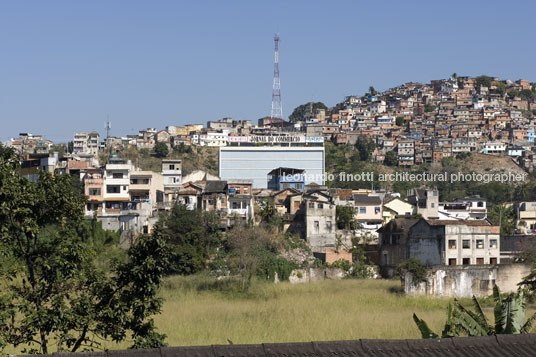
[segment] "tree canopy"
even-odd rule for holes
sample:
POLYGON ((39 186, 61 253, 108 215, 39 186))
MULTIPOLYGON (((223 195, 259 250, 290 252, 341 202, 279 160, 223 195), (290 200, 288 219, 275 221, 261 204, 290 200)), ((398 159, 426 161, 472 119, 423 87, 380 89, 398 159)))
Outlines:
POLYGON ((169 149, 166 143, 162 142, 158 142, 155 144, 154 151, 155 155, 160 158, 167 157, 169 153, 169 149))
POLYGON ((289 121, 292 123, 295 123, 299 121, 304 121, 305 119, 305 114, 307 109, 308 109, 311 105, 313 110, 318 109, 323 109, 327 111, 327 107, 324 103, 320 102, 309 102, 305 104, 303 104, 295 108, 292 113, 289 117, 289 121))
POLYGON ((152 236, 142 237, 129 249, 126 259, 109 262, 111 267, 106 270, 97 267, 94 247, 81 238, 80 226, 84 228, 82 210, 86 198, 73 182, 74 178, 66 175, 55 176, 41 171, 38 182, 33 183, 20 176, 20 158, 14 151, 0 145, 0 254, 2 261, 0 268, 0 279, 2 286, 0 293, 0 348, 8 345, 23 346, 26 353, 49 353, 53 347, 59 351, 74 351, 97 348, 103 340, 110 339, 117 342, 131 339, 134 347, 163 346, 165 336, 156 332, 153 321, 150 316, 160 311, 162 300, 156 296, 168 257, 167 246, 158 228, 152 236))

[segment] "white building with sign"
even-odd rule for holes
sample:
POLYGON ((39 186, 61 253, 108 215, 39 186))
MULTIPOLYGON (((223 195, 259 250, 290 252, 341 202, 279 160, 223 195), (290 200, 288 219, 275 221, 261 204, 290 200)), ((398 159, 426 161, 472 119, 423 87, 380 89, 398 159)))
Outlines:
MULTIPOLYGON (((320 185, 324 184, 325 167, 324 146, 273 146, 267 145, 265 146, 232 146, 220 147, 219 156, 219 176, 223 180, 249 179, 253 181, 253 188, 267 188, 267 177, 269 172, 279 167, 285 167, 305 170, 305 184, 316 183, 320 185)), ((306 136, 295 136, 303 139, 305 144, 306 136)))

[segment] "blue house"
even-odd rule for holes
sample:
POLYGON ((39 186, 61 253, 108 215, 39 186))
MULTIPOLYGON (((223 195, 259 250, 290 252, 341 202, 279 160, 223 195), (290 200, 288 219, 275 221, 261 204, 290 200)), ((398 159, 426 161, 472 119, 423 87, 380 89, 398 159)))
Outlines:
POLYGON ((282 189, 292 188, 302 192, 304 191, 305 181, 305 170, 301 169, 279 167, 273 170, 268 173, 268 183, 267 188, 272 190, 279 191, 284 190, 282 189))

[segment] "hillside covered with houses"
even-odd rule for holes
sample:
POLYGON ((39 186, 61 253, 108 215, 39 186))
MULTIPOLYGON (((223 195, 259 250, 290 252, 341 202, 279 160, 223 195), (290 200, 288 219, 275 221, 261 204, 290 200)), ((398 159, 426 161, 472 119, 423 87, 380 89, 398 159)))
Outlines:
POLYGON ((121 232, 122 243, 127 245, 139 235, 151 233, 160 216, 179 204, 192 211, 213 212, 217 217, 219 228, 224 231, 234 226, 257 225, 267 221, 275 224, 280 232, 300 237, 314 257, 328 265, 341 260, 351 263, 364 259, 386 277, 394 276, 398 266, 412 257, 428 265, 493 265, 517 260, 518 244, 531 240, 536 233, 536 198, 534 194, 534 133, 536 106, 535 85, 525 80, 512 81, 484 76, 473 78, 453 75, 449 78, 425 83, 407 83, 379 93, 372 86, 364 96, 349 96, 331 108, 319 103, 307 103, 295 109, 288 121, 278 118, 261 118, 255 126, 250 120, 225 119, 181 126, 170 125, 163 129, 147 128, 134 135, 101 138, 98 132, 76 132, 69 144, 52 143, 41 136, 25 133, 5 143, 23 155, 21 174, 31 181, 37 181, 41 170, 55 174, 68 174, 79 178, 87 198, 84 215, 100 221, 104 229, 121 232), (440 169, 452 169, 469 158, 474 168, 459 166, 465 170, 505 170, 500 167, 487 167, 477 162, 502 163, 510 171, 527 174, 528 181, 513 185, 506 183, 488 183, 478 186, 476 191, 446 183, 431 184, 423 182, 385 186, 373 181, 358 187, 350 187, 335 180, 307 180, 307 172, 297 160, 295 167, 285 167, 280 158, 266 159, 260 178, 248 179, 247 167, 226 169, 227 178, 220 177, 223 147, 243 151, 261 150, 268 158, 275 149, 284 157, 314 147, 321 157, 312 161, 318 171, 336 173, 342 169, 355 173, 366 165, 374 165, 375 169, 388 168, 393 172, 416 169, 426 172, 440 162, 440 169), (206 154, 202 163, 198 156, 203 147, 220 149, 220 158, 206 154), (364 257, 356 255, 356 246, 363 247, 364 257), (188 160, 190 168, 184 173, 183 164, 188 160), (140 158, 154 161, 140 165, 140 158), (235 177, 233 170, 243 170, 235 177))

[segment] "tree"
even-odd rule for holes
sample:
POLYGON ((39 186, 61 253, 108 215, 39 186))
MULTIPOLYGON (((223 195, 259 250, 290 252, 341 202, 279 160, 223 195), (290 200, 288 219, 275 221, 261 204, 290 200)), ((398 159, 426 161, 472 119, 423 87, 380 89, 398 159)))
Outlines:
POLYGON ((336 205, 336 219, 337 225, 339 229, 355 229, 357 225, 357 221, 355 219, 356 210, 353 206, 341 205, 336 205))
POLYGON ((491 86, 492 78, 488 76, 484 75, 482 75, 477 77, 476 76, 475 81, 476 87, 483 86, 487 87, 489 88, 491 86))
POLYGON ((492 224, 496 225, 500 225, 501 229, 500 230, 501 235, 509 235, 513 234, 516 226, 515 221, 515 215, 514 211, 513 206, 505 206, 501 204, 497 204, 492 207, 488 214, 488 218, 492 224))
POLYGON ((369 89, 369 94, 372 96, 376 96, 378 92, 377 92, 373 86, 370 86, 369 89))
POLYGON ((20 177, 20 159, 12 150, 0 146, 0 256, 11 263, 0 271, 0 279, 5 282, 0 293, 0 345, 28 345, 24 352, 37 352, 47 354, 53 345, 59 351, 77 351, 81 349, 92 349, 99 346, 99 340, 108 339, 119 342, 131 336, 134 341, 133 347, 162 346, 165 336, 157 333, 150 316, 160 311, 162 301, 157 294, 163 272, 167 262, 167 246, 157 228, 151 237, 142 237, 129 249, 127 260, 113 262, 110 271, 98 269, 95 263, 95 253, 91 245, 81 239, 78 230, 83 224, 82 209, 86 199, 80 191, 73 189, 72 178, 67 175, 54 176, 41 171, 38 182, 34 183, 20 177))
POLYGON ((361 161, 369 161, 371 157, 372 152, 374 151, 376 146, 372 140, 363 135, 360 135, 357 140, 355 145, 357 150, 359 151, 359 154, 361 161))
POLYGON ((397 117, 396 118, 396 125, 399 126, 404 126, 404 117, 400 116, 399 116, 397 117))
POLYGON ((495 87, 494 91, 502 96, 506 93, 506 87, 505 83, 498 81, 492 81, 491 84, 492 86, 496 86, 495 87))
POLYGON ((430 103, 426 103, 424 107, 425 112, 431 112, 435 111, 436 107, 436 106, 430 103))
POLYGON ((74 142, 73 141, 69 141, 67 144, 67 151, 68 153, 72 153, 73 151, 74 146, 74 142))
POLYGON ((300 121, 304 121, 305 119, 305 114, 308 108, 312 107, 313 110, 320 109, 328 110, 327 106, 324 103, 320 102, 309 102, 305 104, 303 104, 295 108, 292 113, 289 117, 289 121, 292 123, 296 123, 300 121))
POLYGON ((219 218, 210 212, 205 213, 199 210, 190 210, 184 205, 180 204, 176 204, 171 210, 168 215, 162 215, 161 221, 164 227, 162 233, 166 236, 171 247, 172 252, 167 273, 171 273, 189 275, 200 271, 205 268, 207 259, 212 251, 216 248, 219 238, 219 218))
MULTIPOLYGON (((536 319, 536 314, 533 314, 525 323, 524 320, 526 303, 525 298, 525 293, 522 289, 516 293, 501 295, 499 288, 495 285, 493 291, 493 299, 495 303, 494 312, 495 322, 493 326, 489 324, 478 300, 473 296, 472 300, 474 311, 465 308, 455 299, 453 303, 449 303, 447 310, 447 319, 441 337, 446 338, 458 336, 465 334, 469 336, 484 336, 500 334, 509 334, 530 333, 533 324, 536 319)), ((438 338, 439 336, 430 329, 424 321, 418 318, 416 314, 413 314, 413 318, 420 331, 423 338, 438 338)))
POLYGON ((268 230, 262 227, 245 227, 237 226, 228 232, 226 249, 227 253, 227 266, 232 275, 238 277, 240 290, 245 291, 250 287, 253 277, 256 276, 259 278, 273 281, 277 273, 279 280, 287 280, 293 270, 299 266, 296 263, 279 256, 279 251, 284 247, 284 242, 280 233, 268 230))
POLYGON ((162 142, 158 142, 155 144, 154 151, 156 157, 162 158, 167 157, 169 153, 169 149, 166 143, 162 142))
POLYGON ((388 166, 396 166, 398 162, 398 155, 392 150, 391 150, 387 152, 384 160, 384 164, 388 166))

